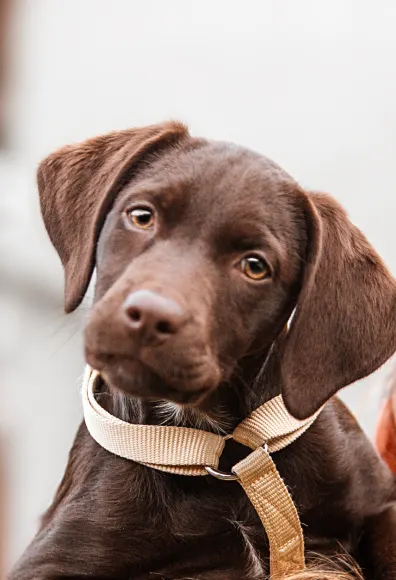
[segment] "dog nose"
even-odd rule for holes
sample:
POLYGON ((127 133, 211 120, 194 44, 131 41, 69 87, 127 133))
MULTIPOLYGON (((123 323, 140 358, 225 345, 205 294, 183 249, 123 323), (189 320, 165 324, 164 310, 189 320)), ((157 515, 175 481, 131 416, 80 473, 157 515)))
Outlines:
POLYGON ((134 330, 141 340, 147 344, 151 344, 161 342, 178 332, 182 326, 186 318, 185 312, 177 303, 154 292, 147 290, 139 290, 128 295, 123 304, 123 308, 127 318, 127 323, 130 329, 134 330))

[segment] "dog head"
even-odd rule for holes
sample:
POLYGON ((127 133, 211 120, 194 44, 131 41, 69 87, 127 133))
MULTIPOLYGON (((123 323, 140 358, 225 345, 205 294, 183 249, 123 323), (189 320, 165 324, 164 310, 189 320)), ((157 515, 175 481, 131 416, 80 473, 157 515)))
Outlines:
POLYGON ((282 392, 288 409, 300 419, 311 414, 340 388, 372 372, 388 358, 396 349, 396 285, 374 250, 336 202, 326 195, 305 193, 289 175, 267 158, 233 145, 192 138, 182 124, 172 123, 114 133, 61 149, 42 162, 37 175, 44 222, 65 269, 65 311, 74 310, 83 298, 96 264, 97 276, 94 304, 85 329, 86 360, 101 373, 107 384, 139 397, 170 400, 181 404, 197 404, 231 377, 239 361, 257 349, 269 347, 282 330, 296 307, 282 357, 282 392))

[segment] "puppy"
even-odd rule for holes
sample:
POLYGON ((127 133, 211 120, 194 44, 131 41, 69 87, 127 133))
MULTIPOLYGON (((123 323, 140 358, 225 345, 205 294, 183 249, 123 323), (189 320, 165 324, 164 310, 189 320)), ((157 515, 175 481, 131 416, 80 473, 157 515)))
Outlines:
MULTIPOLYGON (((65 310, 71 313, 82 300, 96 265, 95 301, 85 328, 85 360, 100 372, 102 380, 98 401, 111 414, 131 423, 183 425, 227 434, 254 409, 281 392, 291 414, 303 420, 328 402, 310 429, 290 446, 272 456, 296 504, 304 530, 308 563, 319 553, 334 565, 339 554, 350 556, 367 580, 396 580, 396 490, 394 478, 343 404, 334 395, 339 389, 373 372, 396 350, 396 285, 378 255, 336 202, 327 195, 305 192, 289 175, 269 159, 235 145, 192 138, 180 123, 168 124, 117 132, 64 148, 49 156, 39 167, 38 180, 42 211, 47 230, 65 268, 65 310)), ((112 455, 93 441, 83 423, 77 434, 63 480, 37 534, 10 577, 14 580, 67 578, 207 580, 262 580, 268 576, 268 541, 259 518, 240 486, 211 478, 169 475, 112 455)), ((233 466, 247 450, 230 444, 223 454, 224 465, 233 466)))

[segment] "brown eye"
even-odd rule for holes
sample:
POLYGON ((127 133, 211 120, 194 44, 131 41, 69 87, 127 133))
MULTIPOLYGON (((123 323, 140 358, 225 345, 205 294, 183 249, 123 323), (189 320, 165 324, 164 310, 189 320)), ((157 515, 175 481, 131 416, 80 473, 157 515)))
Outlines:
POLYGON ((247 256, 241 260, 241 269, 244 274, 249 278, 256 281, 259 281, 269 277, 270 275, 270 270, 267 264, 264 260, 259 257, 255 256, 247 256))
POLYGON ((140 207, 142 208, 135 208, 128 211, 127 214, 129 218, 132 222, 135 227, 142 229, 148 229, 152 227, 154 223, 154 214, 152 210, 148 208, 140 207))

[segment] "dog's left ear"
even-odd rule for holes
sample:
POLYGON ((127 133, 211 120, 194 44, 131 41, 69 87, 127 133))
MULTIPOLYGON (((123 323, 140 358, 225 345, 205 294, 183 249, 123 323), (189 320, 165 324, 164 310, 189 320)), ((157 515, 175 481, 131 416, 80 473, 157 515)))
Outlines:
POLYGON ((335 200, 324 194, 307 194, 301 191, 300 198, 307 225, 308 246, 300 295, 285 347, 282 363, 282 394, 288 410, 299 419, 307 418, 340 389, 370 374, 384 363, 396 351, 396 283, 377 254, 360 231, 350 222, 345 212, 335 200))
POLYGON ((105 218, 117 194, 124 183, 131 178, 140 163, 151 153, 156 153, 180 141, 188 136, 187 128, 182 123, 170 122, 162 124, 115 132, 97 137, 75 145, 67 146, 50 155, 40 164, 37 175, 41 208, 45 224, 51 240, 61 259, 65 272, 65 311, 70 312, 76 308, 83 298, 89 283, 94 267, 96 243, 105 218))

